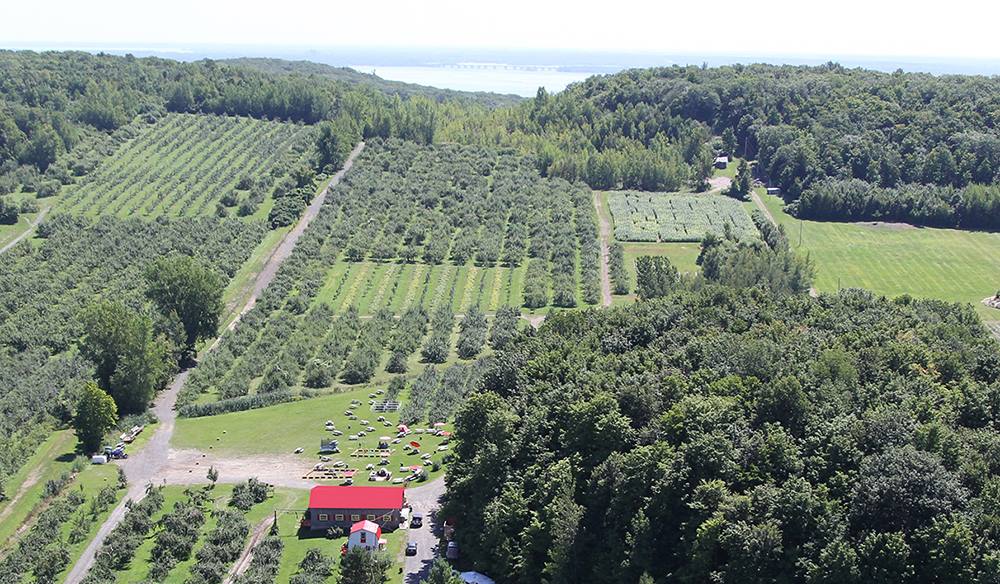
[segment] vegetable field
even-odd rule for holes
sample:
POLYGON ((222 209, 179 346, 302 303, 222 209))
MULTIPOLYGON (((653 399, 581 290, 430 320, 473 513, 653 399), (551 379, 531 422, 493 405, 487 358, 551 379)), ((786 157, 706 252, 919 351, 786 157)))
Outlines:
POLYGON ((643 193, 626 191, 609 193, 608 200, 610 209, 615 221, 615 238, 621 241, 650 242, 699 242, 709 233, 721 235, 727 227, 740 239, 756 236, 756 230, 746 212, 736 200, 722 195, 643 193))
POLYGON ((143 129, 138 136, 123 145, 94 171, 69 191, 62 206, 63 211, 88 215, 143 216, 196 216, 216 213, 220 201, 235 207, 245 202, 252 203, 245 207, 255 212, 288 161, 304 148, 309 131, 304 126, 236 117, 184 114, 170 114, 143 129), (256 179, 263 184, 250 185, 246 178, 256 179))

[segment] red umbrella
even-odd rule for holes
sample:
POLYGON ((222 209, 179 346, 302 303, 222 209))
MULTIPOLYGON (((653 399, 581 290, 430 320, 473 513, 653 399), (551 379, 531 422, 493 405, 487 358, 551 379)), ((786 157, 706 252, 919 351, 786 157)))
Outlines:
POLYGON ((415 441, 412 441, 409 443, 411 447, 416 448, 420 448, 421 444, 415 441))

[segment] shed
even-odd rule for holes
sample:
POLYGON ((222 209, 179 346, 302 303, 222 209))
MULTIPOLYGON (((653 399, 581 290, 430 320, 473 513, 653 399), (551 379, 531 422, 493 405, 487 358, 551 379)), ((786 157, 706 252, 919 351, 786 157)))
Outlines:
POLYGON ((715 168, 720 169, 726 169, 728 165, 729 160, 727 156, 720 156, 716 158, 714 164, 715 168))
POLYGON ((382 538, 382 530, 379 525, 371 521, 364 520, 354 523, 351 528, 347 546, 348 550, 360 547, 371 551, 384 549, 386 544, 386 540, 382 538))
POLYGON ((770 195, 781 195, 781 189, 778 187, 767 187, 766 189, 766 193, 770 195))

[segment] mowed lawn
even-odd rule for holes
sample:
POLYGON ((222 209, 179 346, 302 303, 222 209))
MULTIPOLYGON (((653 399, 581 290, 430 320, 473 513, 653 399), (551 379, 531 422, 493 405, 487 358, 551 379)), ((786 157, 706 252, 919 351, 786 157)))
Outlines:
POLYGON ((903 294, 951 301, 972 303, 986 320, 1000 319, 1000 312, 983 306, 980 300, 995 293, 1000 286, 1000 233, 978 232, 893 225, 801 221, 784 213, 780 197, 761 195, 773 216, 784 226, 794 248, 811 257, 817 268, 815 287, 821 292, 833 292, 839 288, 862 287, 890 297, 903 294))
MULTIPOLYGON (((382 435, 395 439, 399 413, 374 413, 369 404, 369 390, 364 389, 317 397, 263 408, 208 417, 177 419, 172 445, 177 448, 191 448, 220 455, 241 456, 266 455, 292 455, 295 449, 302 447, 303 469, 320 462, 317 456, 321 439, 338 439, 341 453, 329 455, 333 461, 342 460, 351 468, 360 470, 356 484, 386 485, 386 482, 368 482, 366 464, 379 462, 377 458, 353 458, 349 455, 357 448, 376 448, 382 435), (353 399, 362 402, 356 409, 357 420, 351 420, 345 415, 353 399), (344 435, 335 436, 324 428, 326 420, 331 420, 344 435), (354 442, 347 437, 370 426, 375 429, 354 442), (377 421, 378 416, 385 416, 389 426, 377 421), (367 419, 368 425, 360 424, 367 419)), ((428 433, 416 433, 417 428, 427 428, 427 423, 410 425, 414 432, 398 444, 391 445, 393 452, 387 469, 396 477, 400 466, 421 465, 421 454, 430 453, 432 462, 442 462, 449 450, 437 451, 445 439, 428 433), (412 440, 421 444, 418 454, 408 454, 402 447, 412 440)), ((430 479, 440 475, 443 469, 434 472, 431 466, 423 466, 430 479)), ((405 392, 401 399, 405 402, 405 392)))

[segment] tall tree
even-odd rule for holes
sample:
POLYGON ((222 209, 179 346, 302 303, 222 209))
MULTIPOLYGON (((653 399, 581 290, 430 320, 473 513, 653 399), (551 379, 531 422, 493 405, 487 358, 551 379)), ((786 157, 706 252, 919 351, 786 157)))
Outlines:
POLYGON ((175 255, 157 260, 147 269, 146 276, 148 286, 146 294, 160 309, 166 315, 176 315, 184 326, 186 347, 189 352, 193 352, 195 344, 201 339, 210 338, 216 334, 223 306, 222 298, 224 287, 223 278, 209 267, 189 256, 175 255))
POLYGON ((114 400, 95 383, 89 382, 84 387, 79 398, 73 420, 73 426, 83 449, 87 452, 93 452, 100 448, 104 435, 114 427, 117 420, 117 410, 114 400))
POLYGON ((169 354, 166 343, 155 336, 151 319, 147 316, 136 314, 119 302, 102 302, 87 308, 81 319, 86 332, 80 344, 80 353, 95 363, 99 385, 113 397, 121 413, 134 413, 143 411, 155 393, 164 383, 169 372, 168 366, 169 354))
POLYGON ((640 298, 646 300, 666 296, 675 288, 679 279, 678 271, 672 264, 668 258, 661 256, 641 256, 636 259, 637 289, 640 298))
POLYGON ((355 547, 346 554, 341 562, 341 568, 337 584, 383 584, 388 581, 388 571, 392 564, 392 560, 385 553, 367 550, 360 547, 355 547))

